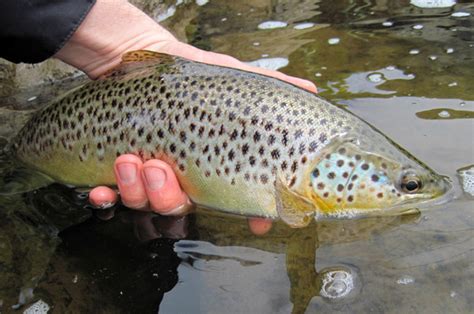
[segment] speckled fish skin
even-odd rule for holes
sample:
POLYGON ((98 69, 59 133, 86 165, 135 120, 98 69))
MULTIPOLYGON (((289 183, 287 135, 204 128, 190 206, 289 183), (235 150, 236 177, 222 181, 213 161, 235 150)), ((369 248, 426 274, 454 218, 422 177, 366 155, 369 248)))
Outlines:
POLYGON ((304 210, 290 209, 295 215, 308 215, 308 211, 320 216, 381 210, 440 196, 448 190, 450 184, 361 119, 307 91, 273 78, 234 69, 199 63, 149 52, 134 52, 125 56, 123 64, 110 74, 96 81, 92 81, 70 92, 37 113, 21 131, 16 142, 17 157, 24 163, 41 171, 60 182, 80 186, 114 185, 113 164, 116 157, 125 153, 135 153, 145 160, 159 157, 172 165, 184 190, 196 204, 239 214, 274 218, 283 215, 290 205, 296 207, 303 204, 304 210), (421 189, 413 193, 405 193, 400 186, 399 180, 408 171, 424 182, 421 189))

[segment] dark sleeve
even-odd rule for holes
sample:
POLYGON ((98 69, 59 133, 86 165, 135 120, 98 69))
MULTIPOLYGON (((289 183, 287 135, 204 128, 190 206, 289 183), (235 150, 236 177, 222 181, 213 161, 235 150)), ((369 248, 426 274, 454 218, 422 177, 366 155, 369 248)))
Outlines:
POLYGON ((0 57, 16 63, 20 62, 33 63, 42 61, 54 55, 67 41, 81 23, 95 2, 95 0, 0 0, 0 57))

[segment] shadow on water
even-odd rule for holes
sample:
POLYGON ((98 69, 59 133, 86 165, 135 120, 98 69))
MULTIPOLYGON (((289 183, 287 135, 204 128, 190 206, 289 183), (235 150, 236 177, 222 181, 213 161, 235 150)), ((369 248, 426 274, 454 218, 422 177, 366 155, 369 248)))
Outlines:
POLYGON ((113 211, 99 211, 91 218, 91 209, 86 206, 83 195, 59 185, 51 186, 12 197, 1 197, 2 224, 1 235, 4 248, 1 264, 3 268, 0 293, 5 309, 40 299, 51 305, 58 312, 84 312, 90 309, 107 312, 128 312, 130 308, 135 312, 150 313, 159 309, 163 296, 178 283, 178 268, 180 264, 199 270, 201 261, 227 262, 233 260, 244 267, 261 266, 260 257, 247 254, 239 255, 239 250, 253 250, 284 256, 289 285, 289 301, 294 305, 292 313, 303 313, 313 297, 320 296, 327 300, 352 299, 361 287, 357 266, 342 263, 322 268, 317 266, 317 250, 320 245, 360 241, 418 219, 418 215, 315 223, 304 229, 292 229, 278 222, 269 234, 259 238, 249 232, 245 219, 199 210, 197 214, 181 218, 166 217, 118 208, 113 211))

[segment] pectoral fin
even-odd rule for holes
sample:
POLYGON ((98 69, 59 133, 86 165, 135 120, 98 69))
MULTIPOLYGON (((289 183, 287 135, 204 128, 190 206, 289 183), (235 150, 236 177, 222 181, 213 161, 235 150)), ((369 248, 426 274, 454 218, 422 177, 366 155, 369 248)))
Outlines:
POLYGON ((276 188, 276 207, 279 217, 292 228, 301 228, 308 225, 314 217, 316 209, 311 203, 303 197, 290 190, 281 180, 277 179, 275 184, 276 188))

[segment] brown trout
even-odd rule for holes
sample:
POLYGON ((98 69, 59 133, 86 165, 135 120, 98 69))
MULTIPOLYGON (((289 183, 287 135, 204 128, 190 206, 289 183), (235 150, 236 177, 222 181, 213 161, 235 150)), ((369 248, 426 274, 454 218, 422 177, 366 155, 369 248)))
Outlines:
POLYGON ((144 160, 159 158, 173 166, 183 189, 195 204, 237 214, 275 218, 279 217, 292 226, 299 227, 308 224, 311 217, 350 217, 367 213, 403 212, 421 203, 443 196, 450 188, 450 183, 361 119, 309 92, 277 79, 236 69, 210 65, 148 51, 135 51, 124 55, 122 64, 99 80, 89 82, 63 96, 35 114, 20 132, 14 145, 19 160, 59 182, 79 186, 114 185, 113 163, 117 156, 127 153, 136 154, 144 160))

